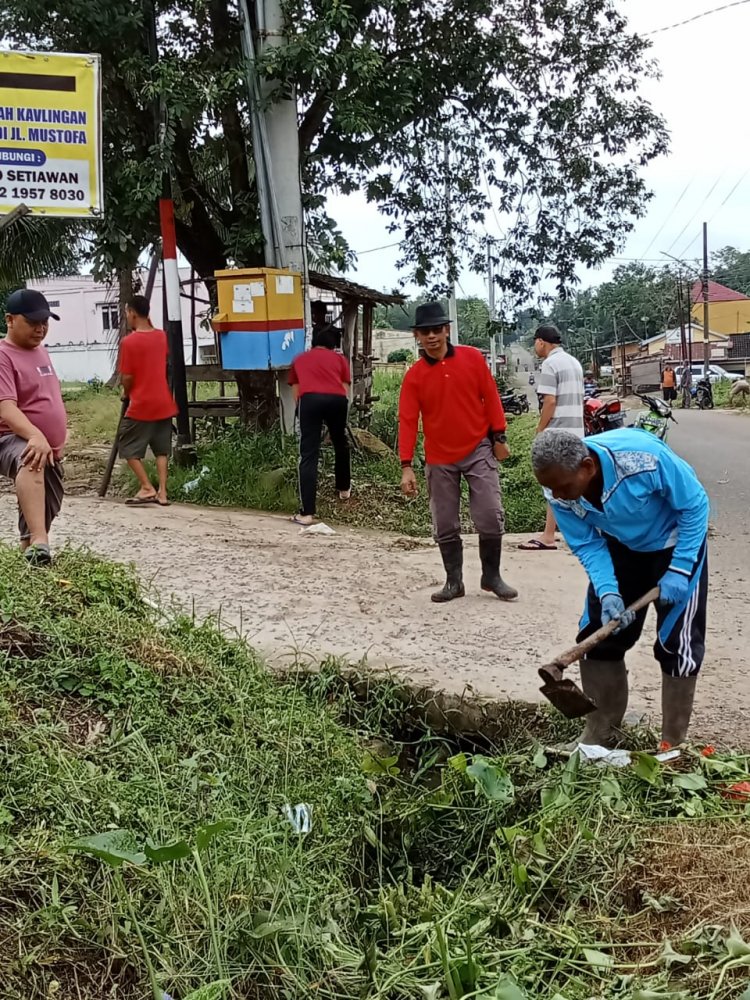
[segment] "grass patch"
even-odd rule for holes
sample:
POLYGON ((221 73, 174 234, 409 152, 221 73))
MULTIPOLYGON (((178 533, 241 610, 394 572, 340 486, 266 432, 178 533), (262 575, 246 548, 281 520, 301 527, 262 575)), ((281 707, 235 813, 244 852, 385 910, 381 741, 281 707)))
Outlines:
POLYGON ((745 396, 741 396, 737 397, 733 400, 729 399, 733 383, 728 379, 721 379, 712 385, 712 389, 715 406, 721 408, 732 408, 746 410, 750 409, 750 403, 745 396))
POLYGON ((323 1000, 588 1000, 740 1000, 746 987, 750 944, 748 803, 730 790, 750 769, 748 755, 687 753, 673 769, 642 753, 635 767, 616 772, 550 759, 534 737, 560 735, 552 715, 511 704, 489 739, 452 737, 414 718, 408 698, 386 683, 355 690, 330 663, 320 671, 273 678, 248 648, 206 623, 166 615, 146 598, 127 569, 65 551, 52 571, 30 571, 18 553, 0 546, 0 748, 0 964, 6 1000, 142 1000, 146 997, 203 1000, 319 998, 323 1000), (310 833, 295 832, 294 808, 304 802, 313 810, 310 833))
POLYGON ((119 392, 102 386, 86 386, 78 390, 72 391, 63 386, 63 396, 68 416, 70 432, 68 450, 74 450, 93 445, 111 445, 114 437, 121 408, 119 392))
MULTIPOLYGON (((283 439, 278 431, 250 434, 234 423, 222 431, 199 422, 198 463, 195 469, 171 468, 169 494, 174 501, 292 513, 298 507, 297 476, 298 445, 295 437, 283 439), (198 477, 194 488, 184 488, 198 477)), ((323 447, 319 488, 319 516, 326 521, 419 536, 431 535, 431 520, 424 481, 420 497, 409 501, 400 494, 400 464, 396 456, 398 426, 397 411, 402 372, 376 374, 375 394, 379 397, 374 407, 370 431, 391 449, 392 455, 376 456, 360 450, 353 453, 354 497, 346 504, 338 503, 334 488, 332 448, 323 447)), ((68 453, 71 466, 95 482, 107 457, 105 447, 113 441, 120 407, 118 392, 96 384, 65 393, 71 431, 68 453)), ((529 455, 537 419, 532 415, 510 418, 508 436, 513 456, 500 469, 508 532, 530 532, 542 528, 545 510, 541 491, 531 471, 529 455)), ((128 494, 137 490, 134 478, 120 467, 114 482, 128 494)), ((465 532, 473 531, 468 509, 468 493, 464 486, 462 505, 462 524, 465 532)), ((218 383, 199 383, 200 398, 217 395, 218 383)), ((155 467, 151 461, 147 466, 155 483, 155 467)))

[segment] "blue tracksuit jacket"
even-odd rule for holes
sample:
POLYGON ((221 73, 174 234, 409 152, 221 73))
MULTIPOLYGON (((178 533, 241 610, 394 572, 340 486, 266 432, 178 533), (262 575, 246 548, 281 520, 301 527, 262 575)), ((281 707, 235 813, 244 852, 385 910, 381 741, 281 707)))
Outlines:
POLYGON ((600 459, 604 482, 601 511, 582 498, 576 501, 554 500, 549 490, 544 489, 566 541, 586 570, 598 597, 620 592, 604 535, 610 535, 632 550, 639 552, 659 551, 674 547, 670 569, 690 576, 707 533, 709 510, 709 500, 693 469, 655 436, 639 429, 620 429, 586 438, 586 446, 600 459))

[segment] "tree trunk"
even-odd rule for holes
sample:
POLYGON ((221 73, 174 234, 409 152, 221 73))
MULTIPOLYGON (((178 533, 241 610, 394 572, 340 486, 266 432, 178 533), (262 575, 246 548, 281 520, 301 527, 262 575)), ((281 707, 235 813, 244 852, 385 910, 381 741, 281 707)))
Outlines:
POLYGON ((267 371, 237 372, 237 381, 240 404, 240 418, 242 426, 251 431, 262 431, 271 429, 278 420, 279 410, 276 389, 275 373, 267 371))

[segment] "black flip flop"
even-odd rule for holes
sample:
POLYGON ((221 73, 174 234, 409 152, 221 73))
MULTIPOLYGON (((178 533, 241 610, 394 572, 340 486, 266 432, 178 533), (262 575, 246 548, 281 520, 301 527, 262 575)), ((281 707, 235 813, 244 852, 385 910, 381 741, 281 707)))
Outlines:
POLYGON ((143 506, 156 503, 157 499, 156 495, 147 498, 137 497, 133 497, 126 500, 124 505, 133 506, 143 506))

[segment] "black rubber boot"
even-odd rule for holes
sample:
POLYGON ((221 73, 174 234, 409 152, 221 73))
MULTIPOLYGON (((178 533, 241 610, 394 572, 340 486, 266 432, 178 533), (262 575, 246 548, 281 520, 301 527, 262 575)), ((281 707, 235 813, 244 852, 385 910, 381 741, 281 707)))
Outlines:
POLYGON ((481 585, 482 590, 493 593, 502 601, 512 601, 518 597, 518 592, 504 581, 500 573, 500 566, 502 547, 502 537, 494 538, 479 538, 479 551, 482 568, 481 585))
POLYGON ((442 558, 446 573, 446 582, 443 588, 431 595, 431 600, 436 603, 445 603, 465 596, 465 592, 462 575, 463 563, 463 548, 461 538, 439 545, 442 558))
POLYGON ((672 747, 677 746, 685 742, 692 713, 697 677, 674 677, 663 673, 662 678, 662 742, 672 747))
POLYGON ((619 739, 619 729, 627 709, 628 697, 628 676, 624 660, 614 661, 602 661, 586 659, 580 662, 581 683, 584 693, 596 703, 597 709, 586 716, 586 722, 584 730, 577 742, 589 745, 595 745, 611 748, 617 747, 619 739))

